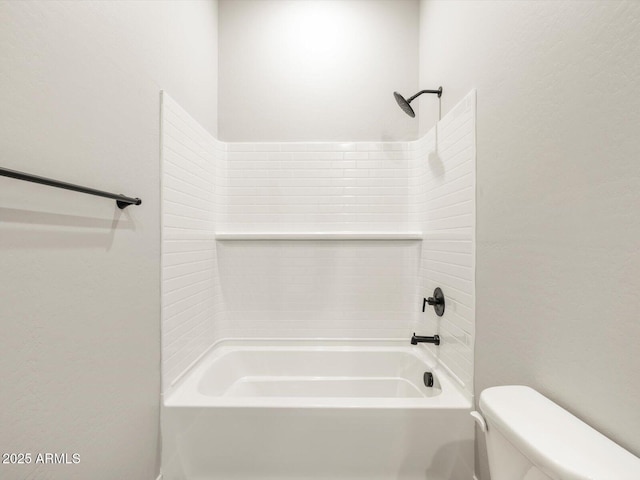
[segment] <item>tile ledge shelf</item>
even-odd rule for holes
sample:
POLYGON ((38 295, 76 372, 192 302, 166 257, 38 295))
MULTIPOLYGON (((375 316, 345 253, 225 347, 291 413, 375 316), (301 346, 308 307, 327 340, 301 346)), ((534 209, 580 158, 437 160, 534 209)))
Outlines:
POLYGON ((215 235, 217 240, 423 240, 423 232, 411 231, 405 232, 220 232, 215 235))

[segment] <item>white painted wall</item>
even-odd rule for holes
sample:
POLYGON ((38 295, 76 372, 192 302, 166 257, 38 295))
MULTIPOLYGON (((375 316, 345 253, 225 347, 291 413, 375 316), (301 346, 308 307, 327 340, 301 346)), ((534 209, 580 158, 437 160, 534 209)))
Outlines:
POLYGON ((394 90, 410 95, 417 91, 418 4, 418 0, 308 0, 220 0, 220 82, 219 97, 220 139, 224 141, 375 141, 414 140, 417 134, 417 123, 399 110, 392 94, 394 90))
POLYGON ((0 444, 3 452, 80 453, 79 465, 0 465, 0 478, 95 479, 155 479, 158 473, 160 365, 160 304, 159 89, 166 88, 212 132, 216 133, 217 15, 216 2, 8 2, 0 2, 0 132, 2 166, 141 197, 144 204, 120 212, 113 201, 0 178, 0 260, 2 345, 0 376, 3 380, 0 404, 0 444))
MULTIPOLYGON (((422 1, 421 6, 420 85, 442 84, 445 90, 442 100, 445 114, 470 88, 477 88, 478 104, 477 160, 477 335, 475 365, 476 392, 495 384, 530 384, 636 454, 640 456, 640 384, 640 357, 638 353, 640 296, 638 241, 640 237, 640 96, 637 89, 640 70, 640 4, 632 1, 610 2, 482 2, 422 1)), ((421 112, 421 130, 428 130, 436 119, 431 113, 421 112)), ((483 442, 479 445, 481 479, 488 479, 483 442)))

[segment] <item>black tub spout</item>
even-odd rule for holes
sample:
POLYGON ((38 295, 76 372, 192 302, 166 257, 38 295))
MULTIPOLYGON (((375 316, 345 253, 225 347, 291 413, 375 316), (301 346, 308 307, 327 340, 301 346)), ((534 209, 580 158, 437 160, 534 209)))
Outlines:
POLYGON ((416 345, 419 343, 432 343, 436 345, 440 345, 440 339, 439 335, 429 336, 416 336, 414 332, 411 338, 411 343, 412 345, 416 345))

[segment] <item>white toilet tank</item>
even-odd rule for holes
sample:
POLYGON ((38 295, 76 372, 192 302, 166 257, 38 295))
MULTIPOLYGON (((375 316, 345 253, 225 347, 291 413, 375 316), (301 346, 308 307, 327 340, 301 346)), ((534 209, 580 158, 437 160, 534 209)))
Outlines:
POLYGON ((533 389, 523 386, 503 386, 485 389, 481 394, 479 406, 486 424, 486 436, 490 470, 492 480, 640 480, 640 459, 621 447, 533 389))

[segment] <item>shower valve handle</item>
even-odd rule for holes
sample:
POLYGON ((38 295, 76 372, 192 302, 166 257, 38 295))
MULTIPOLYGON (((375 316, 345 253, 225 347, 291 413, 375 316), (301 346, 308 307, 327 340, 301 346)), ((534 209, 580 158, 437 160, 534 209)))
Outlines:
POLYGON ((443 292, 440 288, 436 288, 432 297, 425 298, 423 299, 422 312, 425 312, 426 305, 434 306, 434 308, 436 315, 441 316, 444 314, 445 306, 445 300, 443 292))
POLYGON ((423 306, 423 311, 424 311, 425 304, 424 306, 425 301, 428 305, 434 306, 433 305, 441 304, 443 303, 443 299, 440 298, 436 299, 432 297, 427 297, 429 298, 424 299, 423 306))

